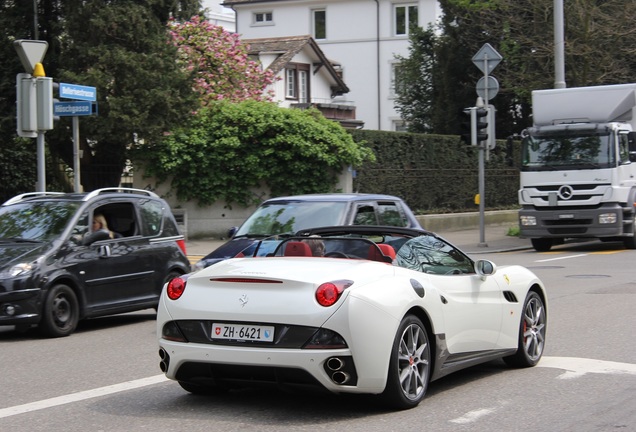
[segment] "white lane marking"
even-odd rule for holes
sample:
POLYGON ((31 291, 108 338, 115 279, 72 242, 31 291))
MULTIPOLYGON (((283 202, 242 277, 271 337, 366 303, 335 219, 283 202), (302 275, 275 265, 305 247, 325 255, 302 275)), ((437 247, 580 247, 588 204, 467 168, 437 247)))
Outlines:
POLYGON ((575 255, 560 257, 547 259, 541 260, 537 260, 534 262, 547 262, 561 260, 575 258, 581 257, 588 256, 588 254, 577 254, 579 255, 575 255))
POLYGON ((489 408, 482 408, 484 409, 479 409, 467 412, 467 413, 460 417, 450 420, 450 422, 458 424, 467 424, 472 423, 478 420, 483 417, 494 413, 497 409, 489 408))
MULTIPOLYGON (((609 374, 619 374, 636 375, 636 364, 624 363, 582 358, 558 357, 548 357, 544 356, 536 367, 563 369, 567 371, 557 377, 560 379, 571 379, 580 377, 588 373, 609 374)), ((498 408, 483 408, 470 411, 460 417, 450 420, 450 422, 457 424, 468 424, 473 423, 485 416, 495 413, 498 408)))
POLYGON ((588 373, 607 374, 619 374, 636 375, 636 364, 624 363, 582 358, 558 357, 543 357, 536 367, 544 367, 562 369, 566 371, 557 378, 562 379, 570 379, 580 377, 588 373))
POLYGON ((0 418, 3 418, 25 413, 39 410, 98 397, 151 385, 163 382, 169 380, 162 374, 154 376, 112 385, 62 396, 52 398, 7 408, 0 409, 0 418))

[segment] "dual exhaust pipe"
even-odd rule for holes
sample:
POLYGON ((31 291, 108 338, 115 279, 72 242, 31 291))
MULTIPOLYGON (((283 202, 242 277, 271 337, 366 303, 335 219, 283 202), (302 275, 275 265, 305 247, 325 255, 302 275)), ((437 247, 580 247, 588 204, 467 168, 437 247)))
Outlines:
POLYGON ((351 378, 350 374, 343 370, 346 365, 345 361, 340 358, 336 357, 332 357, 327 360, 326 364, 326 368, 331 372, 330 378, 334 383, 339 385, 343 385, 349 382, 351 378))
POLYGON ((159 351, 159 355, 161 360, 159 365, 160 369, 163 373, 166 373, 168 369, 170 361, 170 358, 167 352, 162 348, 160 348, 159 351))

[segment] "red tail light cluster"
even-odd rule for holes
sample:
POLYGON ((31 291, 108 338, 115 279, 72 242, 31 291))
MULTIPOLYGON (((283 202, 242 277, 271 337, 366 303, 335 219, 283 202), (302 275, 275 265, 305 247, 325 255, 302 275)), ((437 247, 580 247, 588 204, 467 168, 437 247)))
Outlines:
POLYGON ((176 300, 180 298, 184 291, 186 287, 186 280, 179 277, 175 277, 168 284, 166 289, 166 293, 168 297, 172 300, 176 300))
POLYGON ((316 301, 321 305, 325 307, 329 307, 336 303, 341 296, 345 289, 349 288, 353 283, 353 281, 347 280, 341 280, 337 281, 327 282, 320 285, 317 289, 315 295, 316 301))
POLYGON ((186 255, 187 255, 186 249, 186 245, 185 240, 181 239, 183 240, 177 240, 177 244, 180 249, 181 249, 185 256, 186 255))

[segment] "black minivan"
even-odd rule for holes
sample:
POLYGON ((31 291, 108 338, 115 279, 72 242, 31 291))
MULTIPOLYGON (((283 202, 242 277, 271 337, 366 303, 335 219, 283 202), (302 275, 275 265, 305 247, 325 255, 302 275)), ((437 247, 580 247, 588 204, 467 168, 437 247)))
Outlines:
POLYGON ((19 195, 0 205, 0 325, 14 325, 22 328, 37 325, 43 334, 50 337, 66 336, 72 333, 81 319, 152 308, 156 308, 162 287, 171 278, 189 272, 190 265, 186 256, 184 236, 180 232, 169 205, 154 192, 127 188, 105 188, 86 193, 62 193, 40 192, 19 195), (104 222, 104 227, 96 223, 101 229, 92 231, 93 224, 99 220, 104 222))

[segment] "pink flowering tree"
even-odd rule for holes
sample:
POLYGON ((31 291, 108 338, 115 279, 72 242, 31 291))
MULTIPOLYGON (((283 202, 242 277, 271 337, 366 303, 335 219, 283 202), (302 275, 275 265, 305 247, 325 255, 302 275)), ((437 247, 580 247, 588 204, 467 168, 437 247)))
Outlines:
POLYGON ((189 22, 179 23, 172 20, 169 24, 169 33, 173 43, 178 49, 178 60, 186 69, 195 75, 194 88, 200 95, 204 107, 214 100, 226 100, 232 102, 236 102, 248 100, 272 100, 272 93, 265 91, 266 87, 274 82, 275 78, 271 71, 263 70, 260 64, 249 59, 246 46, 240 42, 238 35, 228 32, 221 27, 195 16, 189 22))

